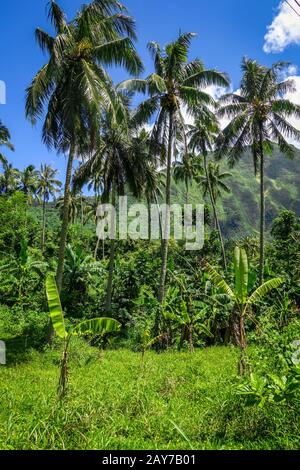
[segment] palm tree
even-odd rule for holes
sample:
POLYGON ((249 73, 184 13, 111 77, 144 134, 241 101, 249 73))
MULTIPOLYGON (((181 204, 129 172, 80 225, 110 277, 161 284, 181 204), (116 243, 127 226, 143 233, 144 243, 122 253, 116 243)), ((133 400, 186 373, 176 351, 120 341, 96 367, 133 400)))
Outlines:
POLYGON ((158 218, 160 230, 160 234, 161 242, 163 238, 162 227, 161 213, 160 212, 158 198, 163 196, 163 190, 165 187, 166 182, 165 173, 157 169, 154 163, 147 158, 145 161, 144 173, 143 178, 143 193, 147 201, 148 211, 148 230, 149 240, 151 240, 151 226, 152 218, 151 204, 154 202, 156 205, 158 213, 158 218))
POLYGON ((20 174, 19 170, 13 167, 13 165, 4 160, 3 160, 2 164, 3 168, 3 173, 0 174, 0 191, 5 194, 10 194, 14 192, 17 188, 18 186, 18 182, 20 174))
MULTIPOLYGON (((87 161, 80 166, 74 177, 74 188, 81 188, 94 175, 103 174, 103 187, 102 202, 110 201, 115 208, 117 196, 124 195, 127 186, 135 197, 139 197, 142 193, 143 182, 144 164, 139 152, 139 147, 136 143, 133 137, 134 130, 128 125, 130 118, 128 110, 126 119, 121 121, 115 119, 115 116, 111 112, 104 113, 101 123, 101 130, 99 148, 87 161)), ((111 313, 112 286, 115 261, 116 246, 116 242, 113 237, 110 241, 110 254, 109 269, 105 307, 107 313, 111 313)), ((122 97, 125 105, 126 97, 122 97)))
POLYGON ((28 203, 32 203, 32 199, 35 195, 37 191, 37 181, 38 173, 36 170, 34 165, 28 165, 24 170, 20 172, 19 176, 19 180, 18 189, 19 191, 24 193, 28 198, 28 203))
POLYGON ((189 187, 192 182, 199 173, 201 169, 200 163, 198 159, 193 155, 187 154, 184 153, 181 162, 175 161, 173 167, 173 173, 175 182, 183 181, 185 186, 185 201, 188 205, 189 197, 189 187))
POLYGON ((270 68, 260 65, 256 61, 244 58, 242 64, 243 77, 240 88, 240 93, 230 93, 220 99, 219 117, 228 117, 231 121, 225 128, 219 139, 219 156, 227 155, 232 168, 250 146, 252 152, 255 175, 259 166, 260 180, 260 283, 263 284, 264 274, 265 250, 265 160, 266 149, 272 149, 272 143, 277 143, 281 152, 291 158, 294 154, 294 147, 287 142, 286 138, 292 138, 300 142, 300 132, 288 121, 293 117, 300 118, 300 106, 284 98, 285 93, 296 91, 292 80, 279 80, 286 65, 280 61, 270 68))
POLYGON ((188 63, 188 58, 191 42, 195 35, 194 33, 186 33, 180 35, 176 41, 172 42, 162 49, 158 43, 154 42, 149 43, 148 47, 154 61, 154 73, 144 80, 133 79, 123 82, 122 87, 130 90, 149 94, 149 98, 140 104, 135 114, 136 123, 147 123, 156 113, 157 116, 152 134, 152 153, 159 152, 164 163, 166 156, 166 192, 165 196, 166 210, 161 271, 158 296, 159 302, 163 303, 165 295, 165 283, 166 279, 169 237, 169 209, 171 198, 171 170, 174 145, 178 137, 185 143, 185 124, 182 112, 184 107, 191 111, 197 103, 213 104, 213 99, 202 89, 212 84, 223 86, 228 86, 229 82, 225 75, 214 70, 206 70, 202 62, 197 59, 188 63))
POLYGON ((37 190, 37 196, 42 199, 43 206, 42 229, 42 251, 44 251, 45 244, 46 230, 46 205, 49 201, 50 197, 54 197, 59 190, 61 188, 62 184, 56 177, 58 170, 54 169, 51 165, 42 164, 39 172, 38 171, 37 190))
POLYGON ((49 4, 49 17, 57 35, 53 37, 40 29, 35 30, 39 47, 49 55, 49 60, 36 75, 27 91, 26 108, 27 117, 34 121, 42 117, 44 110, 46 114, 43 127, 43 140, 48 147, 69 154, 64 192, 64 203, 57 273, 57 285, 61 292, 66 243, 69 221, 69 209, 70 187, 74 157, 83 154, 94 145, 99 128, 99 118, 103 107, 120 112, 120 107, 109 76, 102 66, 123 65, 130 74, 141 73, 142 65, 132 42, 135 36, 133 19, 125 14, 126 10, 118 0, 95 0, 87 5, 83 5, 73 22, 67 22, 64 13, 55 1, 51 0, 49 4))
MULTIPOLYGON (((210 161, 207 166, 207 174, 198 176, 198 181, 202 188, 204 197, 208 194, 211 186, 213 201, 216 208, 217 206, 217 200, 221 197, 223 192, 230 193, 231 191, 229 187, 226 183, 226 179, 230 178, 232 175, 228 172, 221 172, 220 164, 210 161)), ((216 212, 217 219, 215 221, 215 225, 216 227, 220 226, 217 211, 216 212)))
MULTIPOLYGON (((14 150, 14 148, 11 142, 10 141, 11 136, 8 130, 3 124, 1 120, 0 121, 0 146, 5 146, 9 148, 10 150, 14 150)), ((3 163, 7 163, 7 160, 5 156, 0 152, 0 161, 3 165, 3 163)))
POLYGON ((214 144, 219 132, 219 125, 216 117, 213 111, 212 111, 206 106, 200 106, 195 109, 195 121, 194 125, 190 126, 187 135, 192 152, 199 152, 203 157, 203 163, 206 181, 211 203, 213 209, 214 217, 216 223, 221 246, 223 265, 225 270, 227 269, 227 265, 225 249, 221 228, 217 213, 216 201, 214 195, 213 187, 210 178, 210 173, 208 167, 208 155, 214 151, 214 144))
MULTIPOLYGON (((81 216, 82 202, 82 195, 77 192, 79 191, 74 191, 73 189, 71 193, 70 191, 69 201, 68 214, 68 218, 69 224, 73 224, 75 223, 77 218, 81 216)), ((60 218, 63 219, 64 203, 64 197, 62 196, 57 199, 56 204, 56 208, 59 209, 60 214, 60 218)))

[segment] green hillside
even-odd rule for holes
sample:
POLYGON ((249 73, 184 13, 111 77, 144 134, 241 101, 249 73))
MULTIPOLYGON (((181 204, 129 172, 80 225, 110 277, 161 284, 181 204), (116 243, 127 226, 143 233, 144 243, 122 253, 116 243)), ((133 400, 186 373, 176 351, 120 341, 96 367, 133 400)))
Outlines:
MULTIPOLYGON (((241 160, 234 169, 230 170, 233 176, 228 180, 228 184, 231 188, 232 194, 224 194, 223 200, 219 202, 219 210, 224 232, 227 237, 231 237, 254 233, 258 231, 259 223, 259 178, 255 179, 251 154, 249 151, 241 160)), ((300 217, 300 151, 297 151, 296 157, 292 160, 288 159, 282 155, 278 149, 275 149, 272 155, 266 157, 266 221, 268 226, 281 209, 294 210, 300 217)), ((184 188, 183 184, 175 184, 173 181, 172 196, 172 202, 184 202, 184 188)), ((193 184, 190 189, 190 201, 193 203, 202 202, 202 197, 201 192, 197 185, 193 184)), ((227 165, 224 161, 224 167, 227 165)))

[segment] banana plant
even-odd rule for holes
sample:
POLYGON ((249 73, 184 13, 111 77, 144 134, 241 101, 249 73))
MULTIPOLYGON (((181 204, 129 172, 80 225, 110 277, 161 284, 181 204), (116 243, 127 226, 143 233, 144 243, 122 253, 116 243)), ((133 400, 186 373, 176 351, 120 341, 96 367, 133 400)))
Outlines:
POLYGON ((245 317, 248 316, 253 321, 250 311, 251 306, 261 300, 272 290, 280 286, 283 282, 283 278, 274 278, 266 282, 251 293, 251 289, 249 281, 249 268, 247 255, 245 249, 236 246, 234 253, 234 262, 235 284, 232 289, 225 280, 209 263, 205 262, 203 264, 212 281, 221 292, 229 297, 233 305, 231 317, 231 330, 235 343, 239 346, 241 354, 239 364, 239 371, 240 375, 244 375, 246 368, 246 358, 245 354, 247 343, 245 329, 245 317))
POLYGON ((66 395, 68 383, 68 350, 71 339, 75 336, 98 335, 103 336, 107 334, 120 331, 121 325, 119 322, 111 318, 96 318, 84 321, 74 326, 67 327, 65 321, 57 286, 54 274, 49 274, 46 279, 46 292, 50 315, 54 330, 57 336, 62 339, 64 343, 63 354, 61 364, 58 392, 59 399, 63 398, 66 395))

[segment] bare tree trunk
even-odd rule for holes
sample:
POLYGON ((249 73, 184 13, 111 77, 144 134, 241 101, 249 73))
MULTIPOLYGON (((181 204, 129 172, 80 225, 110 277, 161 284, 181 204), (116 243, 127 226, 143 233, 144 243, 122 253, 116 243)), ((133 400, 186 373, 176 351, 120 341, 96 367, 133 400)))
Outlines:
POLYGON ((207 166, 207 158, 205 153, 204 155, 204 166, 207 180, 208 184, 209 192, 215 220, 219 236, 219 238, 221 246, 223 262, 224 269, 227 270, 227 265, 226 256, 223 238, 221 229, 218 217, 216 206, 216 204, 213 193, 211 183, 207 166))
POLYGON ((100 237, 98 237, 94 253, 94 259, 97 259, 98 249, 99 251, 100 239, 101 241, 100 237))
POLYGON ((233 341, 233 344, 239 347, 240 345, 240 341, 239 322, 239 313, 235 310, 234 309, 230 316, 229 323, 230 335, 233 341))
POLYGON ((151 202, 149 198, 147 201, 148 217, 148 240, 150 243, 151 239, 151 221, 152 223, 151 216, 151 202))
POLYGON ((189 184, 187 180, 186 183, 186 194, 185 196, 186 202, 187 205, 189 201, 189 188, 188 184, 189 184))
POLYGON ((157 208, 158 214, 159 226, 160 234, 161 248, 161 252, 163 252, 163 236, 162 223, 161 214, 159 209, 159 205, 157 197, 157 196, 156 192, 154 195, 155 199, 155 203, 157 208))
POLYGON ((43 211, 42 228, 42 253, 44 253, 45 245, 45 241, 46 223, 46 197, 44 194, 43 203, 43 211))
POLYGON ((239 373, 241 376, 245 374, 246 370, 246 338, 244 322, 244 316, 242 315, 240 316, 239 325, 239 329, 240 349, 240 354, 239 369, 239 373))
MULTIPOLYGON (((106 307, 106 314, 111 314, 112 290, 113 278, 115 263, 116 241, 113 237, 110 242, 110 257, 109 266, 108 281, 107 285, 106 302, 105 309, 106 307)), ((112 204, 114 208, 116 204, 116 196, 115 183, 113 183, 112 194, 112 204)))
POLYGON ((61 362, 61 366, 59 382, 58 389, 58 395, 59 399, 63 399, 65 396, 67 392, 68 382, 68 353, 69 339, 67 339, 64 344, 64 348, 63 355, 61 362))
POLYGON ((166 206, 165 229, 164 238, 162 242, 162 263, 158 296, 158 301, 163 304, 165 296, 165 287, 167 268, 168 253, 169 241, 169 227, 170 223, 169 218, 169 214, 171 198, 171 171, 172 155, 173 133, 173 113, 174 112, 170 111, 169 122, 169 129, 168 148, 167 167, 166 190, 166 206))
POLYGON ((81 194, 80 204, 81 206, 81 235, 83 235, 84 218, 84 208, 83 195, 81 194))
POLYGON ((194 352, 193 335, 193 326, 191 323, 188 328, 188 334, 189 344, 190 352, 192 353, 194 352))
POLYGON ((61 292, 62 286, 62 282, 64 266, 65 254, 67 238, 69 222, 69 213, 70 193, 70 189, 73 165, 75 150, 73 145, 71 145, 69 154, 66 177, 64 196, 63 216, 61 232, 60 239, 60 244, 58 262, 57 273, 56 277, 59 294, 61 292))
POLYGON ((234 310, 231 315, 230 320, 230 332, 233 339, 234 345, 240 349, 240 357, 238 365, 238 373, 243 376, 246 371, 246 357, 245 353, 247 345, 246 340, 245 326, 244 321, 244 317, 240 311, 234 310))
POLYGON ((264 156, 262 136, 261 134, 260 139, 260 148, 261 152, 260 161, 260 258, 259 277, 260 285, 262 285, 264 281, 264 275, 265 253, 265 193, 264 170, 264 156))

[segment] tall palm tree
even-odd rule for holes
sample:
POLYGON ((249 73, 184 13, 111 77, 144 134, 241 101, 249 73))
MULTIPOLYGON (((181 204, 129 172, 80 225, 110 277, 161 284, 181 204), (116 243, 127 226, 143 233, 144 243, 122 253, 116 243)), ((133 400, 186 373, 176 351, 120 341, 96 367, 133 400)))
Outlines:
MULTIPOLYGON (((12 189, 12 190, 16 189, 16 178, 18 174, 16 169, 14 169, 12 165, 8 162, 7 158, 0 152, 0 162, 3 168, 3 172, 0 176, 0 192, 7 193, 12 189)), ((11 136, 9 131, 6 126, 5 127, 0 119, 0 146, 5 146, 13 151, 14 147, 10 141, 11 136)))
MULTIPOLYGON (((115 120, 115 116, 111 112, 104 113, 101 125, 102 131, 100 137, 99 149, 84 163, 80 166, 75 175, 74 180, 74 188, 82 187, 94 175, 101 173, 103 177, 104 190, 102 196, 102 201, 106 202, 110 200, 111 204, 116 208, 117 195, 125 195, 125 190, 128 186, 134 196, 139 197, 142 193, 144 165, 143 160, 140 156, 139 151, 132 134, 135 131, 128 126, 129 120, 129 111, 127 111, 127 120, 115 120)), ((110 241, 110 257, 105 309, 107 313, 111 312, 112 288, 116 249, 116 241, 113 237, 110 241)))
MULTIPOLYGON (((230 193, 231 191, 229 187, 226 183, 226 180, 232 176, 230 172, 221 172, 220 164, 209 161, 207 168, 207 174, 198 176, 198 181, 202 188, 204 197, 208 194, 210 194, 210 185, 211 188, 214 205, 216 208, 218 199, 221 197, 223 192, 230 193)), ((220 226, 219 221, 220 220, 215 220, 215 225, 216 227, 220 226)), ((217 218, 218 219, 218 215, 216 210, 217 218)))
POLYGON ((160 227, 160 235, 162 240, 162 232, 161 215, 159 210, 158 197, 162 195, 162 188, 165 187, 165 175, 163 171, 159 171, 157 158, 151 154, 151 135, 145 128, 135 130, 135 121, 134 119, 129 122, 129 126, 134 126, 131 129, 131 154, 137 156, 139 172, 138 177, 140 188, 142 185, 142 194, 146 198, 148 209, 148 233, 149 241, 151 238, 151 203, 154 201, 158 209, 158 216, 160 227))
MULTIPOLYGON (((165 199, 167 208, 171 205, 171 173, 172 159, 174 152, 174 145, 179 135, 181 141, 185 142, 185 125, 182 112, 184 107, 191 111, 197 103, 213 104, 213 99, 203 89, 212 84, 223 86, 228 86, 229 82, 225 75, 214 70, 206 70, 202 62, 197 59, 188 63, 188 58, 191 42, 195 35, 194 33, 186 33, 180 35, 176 41, 172 42, 162 49, 158 43, 154 42, 149 43, 148 47, 154 61, 154 73, 144 80, 128 80, 121 85, 129 90, 145 93, 149 95, 148 99, 140 104, 135 115, 136 123, 145 123, 151 119, 153 115, 157 115, 152 135, 152 153, 159 150, 164 163, 166 159, 166 190, 165 199), (156 148, 159 143, 160 149, 156 148)), ((169 212, 166 208, 166 221, 164 231, 162 262, 158 297, 160 304, 164 302, 169 240, 169 224, 168 219, 169 212)))
POLYGON ((173 168, 173 172, 174 180, 177 182, 181 181, 184 182, 185 188, 185 201, 187 205, 189 201, 189 189, 190 185, 195 178, 198 174, 201 168, 199 160, 193 155, 183 153, 182 161, 178 161, 174 162, 173 168))
POLYGON ((42 201, 43 207, 42 230, 42 251, 44 251, 45 244, 46 230, 46 205, 49 201, 52 196, 53 198, 60 188, 61 188, 62 184, 56 177, 58 170, 54 169, 51 165, 42 164, 39 172, 38 171, 37 190, 37 195, 42 201))
MULTIPOLYGON (((69 200, 68 215, 69 222, 70 224, 74 224, 75 223, 77 218, 81 218, 82 214, 82 194, 77 191, 72 190, 70 194, 69 200)), ((56 208, 59 209, 61 219, 63 218, 64 204, 64 197, 62 196, 57 199, 56 204, 56 208)))
MULTIPOLYGON (((11 142, 10 143, 10 138, 11 138, 9 130, 5 127, 1 120, 0 121, 0 146, 5 146, 9 148, 10 150, 14 150, 14 148, 11 142)), ((0 163, 7 163, 7 160, 5 156, 0 152, 0 163)))
POLYGON ((95 0, 83 6, 73 21, 67 22, 65 14, 55 1, 51 0, 49 4, 49 17, 57 35, 53 37, 40 29, 36 29, 36 37, 40 48, 48 54, 49 60, 36 75, 27 91, 26 108, 27 117, 34 121, 39 118, 46 112, 43 129, 43 140, 47 146, 69 154, 64 192, 64 204, 57 274, 57 283, 59 291, 61 290, 69 217, 70 186, 75 155, 81 155, 92 147, 98 134, 99 118, 103 107, 121 111, 120 107, 109 76, 102 66, 123 65, 130 74, 140 74, 142 65, 131 40, 135 39, 134 24, 132 18, 126 15, 126 10, 118 0, 95 0))
POLYGON ((19 179, 18 190, 24 193, 28 198, 28 203, 31 203, 34 196, 35 196, 37 189, 37 183, 38 173, 34 165, 28 165, 24 170, 20 172, 19 179))
POLYGON ((148 211, 148 229, 149 241, 151 238, 151 229, 152 217, 151 204, 154 202, 156 205, 158 213, 158 218, 160 230, 161 243, 163 238, 162 227, 161 213, 160 213, 158 197, 163 197, 163 191, 165 187, 166 183, 166 178, 164 172, 157 169, 153 161, 149 161, 149 157, 145 162, 143 181, 143 193, 147 201, 148 211))
POLYGON ((4 160, 2 163, 3 169, 3 173, 0 174, 0 192, 4 193, 5 194, 10 194, 17 190, 20 173, 18 169, 14 168, 12 164, 4 160))
POLYGON ((218 232, 221 247, 223 264, 225 270, 227 269, 227 265, 225 249, 221 228, 218 217, 215 197, 212 184, 210 178, 210 173, 208 167, 208 160, 209 154, 212 154, 214 150, 214 146, 219 130, 219 124, 215 115, 215 113, 206 106, 200 106, 195 109, 195 121, 194 125, 189 126, 189 130, 186 137, 189 139, 189 145, 193 153, 194 152, 199 152, 203 158, 203 164, 207 186, 218 232))
POLYGON ((274 64, 271 68, 265 67, 252 60, 244 58, 242 64, 243 75, 240 88, 240 93, 231 93, 224 96, 220 101, 219 117, 227 117, 231 120, 222 133, 219 140, 220 156, 227 155, 231 168, 241 158, 245 150, 250 147, 252 152, 255 175, 259 166, 260 180, 260 281, 261 285, 264 279, 265 245, 265 162, 266 148, 272 149, 272 143, 278 144, 280 151, 289 157, 294 156, 294 147, 287 142, 286 138, 291 138, 300 142, 300 131, 293 126, 289 120, 294 117, 300 118, 300 106, 292 103, 283 96, 288 92, 295 92, 295 87, 292 80, 281 80, 282 73, 287 64, 281 62, 274 64))

